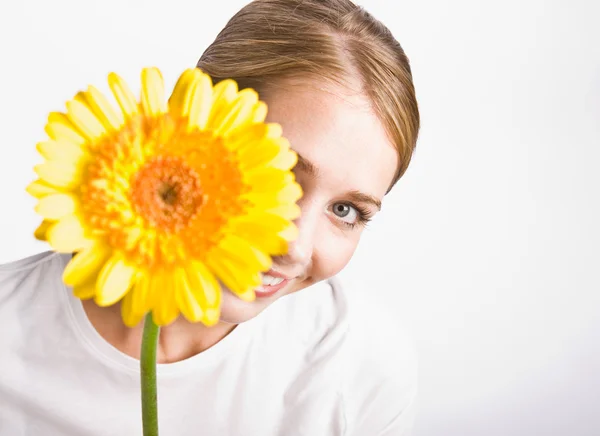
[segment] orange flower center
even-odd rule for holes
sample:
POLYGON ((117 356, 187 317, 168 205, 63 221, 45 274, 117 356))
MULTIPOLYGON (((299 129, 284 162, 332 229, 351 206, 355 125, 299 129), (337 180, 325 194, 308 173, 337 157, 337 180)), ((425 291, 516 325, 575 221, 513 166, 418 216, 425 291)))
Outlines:
POLYGON ((153 226, 168 232, 177 232, 186 227, 189 223, 198 213, 205 200, 201 189, 200 178, 197 172, 192 168, 180 157, 166 156, 157 156, 145 164, 135 175, 131 184, 131 199, 135 210, 153 226))

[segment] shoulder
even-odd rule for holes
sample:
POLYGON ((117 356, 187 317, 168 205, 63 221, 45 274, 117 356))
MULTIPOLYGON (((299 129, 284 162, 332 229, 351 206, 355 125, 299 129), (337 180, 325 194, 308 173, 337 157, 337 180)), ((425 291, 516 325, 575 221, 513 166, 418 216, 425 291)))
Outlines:
POLYGON ((339 399, 341 403, 337 415, 347 436, 378 435, 408 435, 413 421, 417 388, 417 357, 412 340, 396 314, 382 302, 375 301, 365 289, 353 289, 336 277, 326 282, 322 282, 298 293, 284 298, 279 306, 270 313, 270 317, 277 317, 270 325, 278 328, 267 330, 282 340, 281 349, 293 348, 301 351, 303 370, 298 372, 295 393, 302 391, 307 402, 314 403, 330 398, 328 405, 339 399))
POLYGON ((51 252, 43 252, 18 260, 2 264, 0 264, 0 303, 4 303, 9 300, 19 297, 19 299, 28 299, 38 290, 41 285, 52 284, 61 277, 65 265, 63 259, 60 254, 51 252))
POLYGON ((356 356, 354 368, 357 371, 376 369, 378 371, 371 371, 375 377, 394 376, 398 377, 403 375, 410 376, 415 375, 417 363, 417 357, 414 344, 407 329, 393 309, 383 301, 374 299, 364 290, 351 290, 345 285, 344 292, 346 296, 348 311, 348 351, 356 356))
POLYGON ((269 330, 277 337, 284 337, 288 340, 293 338, 295 344, 301 344, 303 348, 317 345, 321 348, 325 345, 322 341, 332 342, 326 338, 333 336, 340 337, 340 341, 347 328, 347 321, 348 313, 346 297, 334 287, 331 280, 320 282, 300 291, 282 298, 266 310, 264 316, 269 326, 275 325, 279 327, 275 330, 269 330))
POLYGON ((314 346, 314 351, 329 347, 343 359, 351 358, 352 365, 345 365, 348 371, 357 373, 364 372, 369 379, 393 377, 413 382, 417 363, 415 350, 409 334, 396 315, 382 302, 377 302, 362 290, 351 289, 337 277, 318 283, 303 291, 287 296, 267 311, 270 325, 278 325, 278 329, 270 330, 278 337, 293 338, 298 343, 314 346))
POLYGON ((0 275, 5 276, 12 273, 25 272, 52 262, 57 260, 62 263, 59 253, 49 251, 39 253, 20 259, 4 263, 0 263, 0 275))
POLYGON ((381 301, 377 301, 363 289, 346 289, 348 304, 348 329, 346 349, 348 363, 343 388, 344 408, 350 435, 372 434, 377 435, 404 435, 409 433, 414 417, 418 375, 418 360, 413 341, 397 315, 381 301))

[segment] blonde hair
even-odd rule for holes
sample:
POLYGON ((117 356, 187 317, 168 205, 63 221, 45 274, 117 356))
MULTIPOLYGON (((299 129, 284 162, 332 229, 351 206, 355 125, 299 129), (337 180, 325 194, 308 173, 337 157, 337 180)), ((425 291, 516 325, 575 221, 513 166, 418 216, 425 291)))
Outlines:
POLYGON ((304 76, 329 79, 341 83, 349 79, 358 79, 363 92, 369 99, 397 151, 399 164, 390 189, 406 171, 416 144, 420 120, 409 61, 400 45, 385 26, 362 8, 347 0, 254 0, 233 16, 199 60, 197 66, 213 77, 215 82, 228 78, 234 78, 241 88, 252 87, 260 93, 268 92, 270 84, 304 76))

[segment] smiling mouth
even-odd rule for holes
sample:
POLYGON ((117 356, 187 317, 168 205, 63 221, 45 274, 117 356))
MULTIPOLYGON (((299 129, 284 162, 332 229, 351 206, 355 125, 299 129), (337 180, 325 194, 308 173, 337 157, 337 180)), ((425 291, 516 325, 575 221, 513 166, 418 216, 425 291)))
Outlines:
POLYGON ((257 298, 266 298, 271 296, 275 294, 280 290, 286 286, 292 279, 275 272, 270 270, 263 274, 262 285, 255 289, 255 293, 257 298))

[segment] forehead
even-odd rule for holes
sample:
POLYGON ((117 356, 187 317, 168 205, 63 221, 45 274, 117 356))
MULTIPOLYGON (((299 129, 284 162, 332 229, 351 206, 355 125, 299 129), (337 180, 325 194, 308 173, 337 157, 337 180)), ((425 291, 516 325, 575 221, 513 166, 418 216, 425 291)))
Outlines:
POLYGON ((288 138, 293 148, 306 159, 318 167, 320 179, 324 184, 343 190, 358 190, 382 199, 394 176, 398 163, 397 153, 387 135, 381 122, 374 113, 367 98, 361 94, 346 87, 329 85, 325 86, 303 83, 298 84, 287 84, 272 90, 264 98, 268 106, 267 121, 282 124, 284 136, 288 138))

